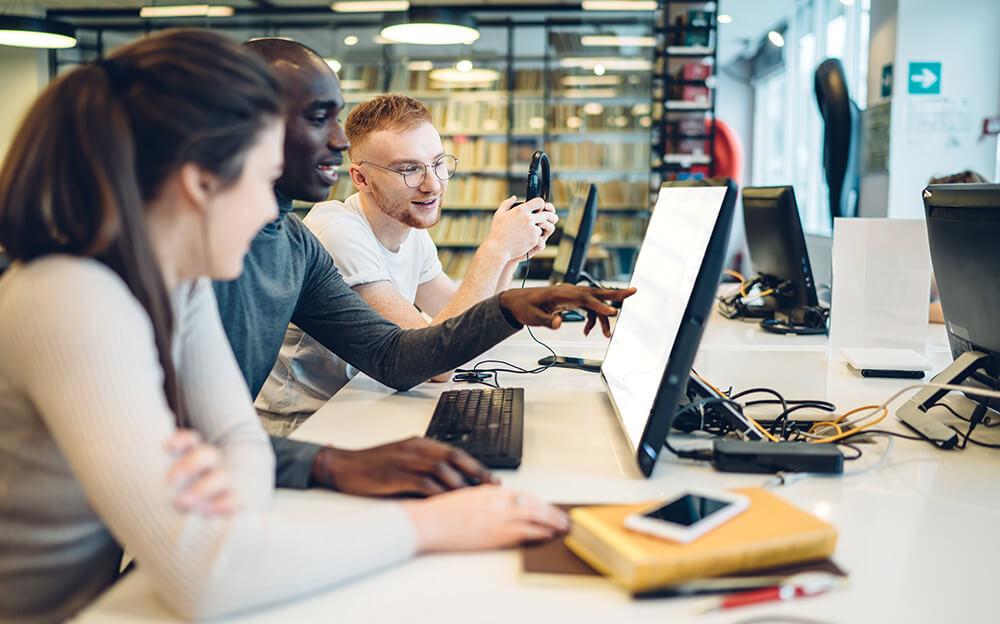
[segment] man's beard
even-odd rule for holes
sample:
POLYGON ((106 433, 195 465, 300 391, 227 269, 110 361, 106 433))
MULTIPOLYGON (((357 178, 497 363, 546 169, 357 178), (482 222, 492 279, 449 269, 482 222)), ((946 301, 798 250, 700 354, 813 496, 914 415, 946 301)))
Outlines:
POLYGON ((378 206, 385 214, 410 227, 417 229, 427 229, 437 224, 441 218, 441 207, 439 203, 436 217, 433 223, 426 225, 410 212, 410 202, 407 200, 403 201, 393 200, 388 196, 382 193, 376 184, 371 184, 372 194, 378 206))

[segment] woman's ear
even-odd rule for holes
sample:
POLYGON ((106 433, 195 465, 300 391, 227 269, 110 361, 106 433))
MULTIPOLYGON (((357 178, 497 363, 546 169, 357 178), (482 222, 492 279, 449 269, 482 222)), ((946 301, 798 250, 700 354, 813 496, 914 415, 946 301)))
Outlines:
POLYGON ((201 212, 206 210, 212 198, 218 190, 219 184, 218 179, 215 175, 192 163, 187 163, 181 167, 178 173, 179 187, 181 193, 188 203, 201 212))

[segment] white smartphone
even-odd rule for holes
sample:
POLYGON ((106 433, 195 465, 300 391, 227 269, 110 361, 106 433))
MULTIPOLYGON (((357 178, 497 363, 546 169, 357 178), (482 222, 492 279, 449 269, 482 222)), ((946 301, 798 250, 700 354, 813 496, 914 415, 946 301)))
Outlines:
POLYGON ((626 528, 680 543, 689 543, 745 511, 749 506, 750 500, 745 496, 731 492, 697 489, 689 489, 663 503, 626 517, 624 524, 626 528))

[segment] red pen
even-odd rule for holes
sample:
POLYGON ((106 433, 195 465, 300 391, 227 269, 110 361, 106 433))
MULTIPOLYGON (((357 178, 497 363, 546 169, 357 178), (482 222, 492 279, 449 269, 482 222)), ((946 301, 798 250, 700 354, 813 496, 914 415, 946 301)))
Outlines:
POLYGON ((705 612, 729 609, 776 601, 784 601, 823 594, 837 586, 842 581, 833 575, 825 573, 804 573, 789 577, 786 582, 774 587, 731 594, 715 601, 709 605, 705 612))

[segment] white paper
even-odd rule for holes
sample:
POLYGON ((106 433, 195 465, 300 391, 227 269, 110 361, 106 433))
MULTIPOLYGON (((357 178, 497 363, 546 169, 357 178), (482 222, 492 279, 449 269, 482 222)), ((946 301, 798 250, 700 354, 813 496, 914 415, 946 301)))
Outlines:
POLYGON ((831 325, 829 352, 831 358, 840 357, 842 348, 870 348, 911 349, 925 356, 927 334, 931 267, 925 220, 895 219, 847 219, 837 218, 834 226, 831 325))

